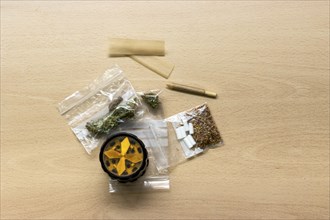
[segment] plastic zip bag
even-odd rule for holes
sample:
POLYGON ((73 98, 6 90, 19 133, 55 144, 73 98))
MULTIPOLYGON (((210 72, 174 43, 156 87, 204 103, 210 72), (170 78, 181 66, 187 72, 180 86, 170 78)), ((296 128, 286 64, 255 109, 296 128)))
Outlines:
POLYGON ((206 103, 195 107, 191 109, 177 114, 165 119, 165 121, 170 123, 173 126, 169 126, 169 147, 167 152, 169 160, 169 166, 172 167, 186 160, 202 153, 209 148, 223 144, 222 138, 213 118, 209 108, 206 103))
POLYGON ((167 175, 159 175, 161 176, 156 176, 146 177, 141 179, 136 182, 132 183, 127 183, 123 184, 116 181, 110 179, 109 186, 109 192, 112 193, 132 193, 148 191, 160 190, 164 191, 165 190, 169 190, 170 188, 170 183, 169 176, 167 175))
POLYGON ((129 120, 141 118, 144 114, 145 110, 142 105, 142 104, 130 82, 124 77, 123 72, 117 65, 112 68, 107 70, 90 84, 81 90, 75 92, 59 103, 58 108, 60 112, 67 120, 70 127, 87 152, 89 153, 103 142, 105 136, 109 134, 119 125, 129 120))
POLYGON ((140 192, 142 191, 165 190, 169 190, 170 184, 167 167, 169 167, 168 162, 167 155, 163 154, 168 147, 168 139, 167 124, 163 120, 159 120, 147 119, 145 118, 137 121, 133 121, 120 125, 116 131, 117 132, 123 132, 135 135, 137 137, 144 143, 148 153, 149 164, 144 175, 143 175, 133 182, 122 183, 110 178, 109 181, 109 192, 112 193, 140 192))
POLYGON ((142 98, 142 99, 144 103, 146 103, 150 108, 155 110, 159 108, 161 103, 159 99, 159 95, 160 95, 162 91, 157 89, 152 90, 139 92, 136 93, 142 98))
POLYGON ((164 115, 163 108, 161 100, 160 95, 162 92, 162 90, 157 89, 153 89, 153 90, 137 92, 137 93, 142 101, 143 105, 147 107, 145 108, 148 109, 148 113, 150 113, 153 118, 162 119, 163 119, 164 115))

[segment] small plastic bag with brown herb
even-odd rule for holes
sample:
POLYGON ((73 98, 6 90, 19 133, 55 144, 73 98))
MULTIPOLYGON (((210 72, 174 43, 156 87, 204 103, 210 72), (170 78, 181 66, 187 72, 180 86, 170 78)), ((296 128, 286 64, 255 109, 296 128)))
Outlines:
POLYGON ((75 92, 59 103, 58 108, 60 112, 67 120, 70 127, 87 152, 90 153, 94 149, 102 144, 105 137, 113 132, 117 126, 127 121, 134 119, 142 118, 144 114, 145 109, 130 82, 124 77, 123 72, 117 65, 112 68, 107 70, 90 84, 81 90, 75 92))
POLYGON ((207 150, 208 148, 217 146, 222 144, 223 142, 222 138, 219 131, 213 118, 210 109, 206 103, 186 111, 176 114, 164 120, 169 123, 173 126, 169 126, 169 143, 168 154, 169 162, 170 166, 174 166, 207 150))

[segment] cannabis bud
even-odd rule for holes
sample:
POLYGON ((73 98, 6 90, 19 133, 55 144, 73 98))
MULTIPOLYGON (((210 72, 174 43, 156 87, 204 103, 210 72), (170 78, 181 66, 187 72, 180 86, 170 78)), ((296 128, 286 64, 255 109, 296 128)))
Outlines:
POLYGON ((137 98, 134 98, 121 105, 119 105, 122 100, 122 96, 121 98, 116 99, 112 102, 113 104, 110 103, 109 108, 109 113, 103 117, 95 121, 93 121, 87 122, 86 127, 89 132, 93 135, 103 135, 107 134, 121 123, 135 116, 135 111, 137 107, 137 98))
POLYGON ((159 99, 159 95, 153 92, 149 92, 141 94, 142 99, 149 105, 154 109, 155 109, 159 106, 160 102, 159 99))

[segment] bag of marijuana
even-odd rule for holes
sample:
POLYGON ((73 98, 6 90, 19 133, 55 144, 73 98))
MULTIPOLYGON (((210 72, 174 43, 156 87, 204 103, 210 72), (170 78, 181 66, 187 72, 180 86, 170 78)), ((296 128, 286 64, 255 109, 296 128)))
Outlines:
POLYGON ((105 137, 111 133, 117 126, 129 120, 141 118, 144 114, 145 111, 134 89, 129 81, 124 77, 123 72, 117 65, 112 68, 107 70, 89 85, 83 89, 72 94, 59 103, 58 108, 60 112, 67 120, 71 128, 78 139, 82 144, 87 152, 89 153, 103 142, 105 137))
POLYGON ((152 90, 140 92, 137 92, 138 95, 142 98, 143 102, 149 106, 150 108, 154 109, 158 109, 161 103, 159 99, 159 94, 160 96, 161 91, 157 89, 158 90, 152 90))

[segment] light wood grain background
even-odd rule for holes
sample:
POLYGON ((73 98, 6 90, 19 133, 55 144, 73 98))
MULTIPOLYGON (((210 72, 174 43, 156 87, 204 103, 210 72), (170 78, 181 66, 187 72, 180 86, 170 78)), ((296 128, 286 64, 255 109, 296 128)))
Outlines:
POLYGON ((191 219, 195 218, 226 219, 329 219, 329 1, 254 1, 142 2, 32 1, 1 1, 1 219, 10 219, 191 219), (57 103, 68 95, 86 85, 114 63, 120 65, 137 90, 164 88, 167 81, 128 58, 107 58, 108 37, 123 37, 147 39, 162 39, 166 41, 167 56, 176 66, 170 80, 206 87, 217 92, 220 96, 216 100, 188 95, 165 90, 162 95, 165 117, 207 101, 226 144, 178 167, 171 174, 171 192, 121 195, 110 195, 107 191, 107 177, 100 168, 97 158, 88 156, 56 109, 57 103))

